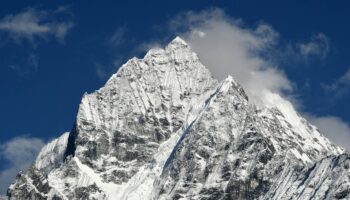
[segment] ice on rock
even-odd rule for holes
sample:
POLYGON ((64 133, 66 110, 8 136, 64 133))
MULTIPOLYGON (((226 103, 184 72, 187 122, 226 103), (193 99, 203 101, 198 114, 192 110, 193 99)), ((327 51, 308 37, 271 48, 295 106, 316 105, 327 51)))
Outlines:
POLYGON ((230 76, 220 82, 214 79, 211 74, 183 39, 177 37, 164 48, 151 49, 142 59, 133 58, 119 68, 118 72, 112 76, 102 88, 90 94, 84 94, 78 112, 75 125, 72 131, 51 142, 42 149, 34 165, 25 173, 19 173, 8 192, 9 199, 90 199, 123 200, 186 199, 350 199, 349 156, 344 154, 344 150, 333 144, 296 112, 291 103, 277 94, 269 93, 262 99, 264 106, 255 106, 248 98, 243 88, 230 76))

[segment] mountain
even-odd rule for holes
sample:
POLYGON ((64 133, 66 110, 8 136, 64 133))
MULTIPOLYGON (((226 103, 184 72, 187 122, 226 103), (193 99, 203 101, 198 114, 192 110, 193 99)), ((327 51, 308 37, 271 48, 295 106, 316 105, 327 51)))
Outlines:
POLYGON ((230 76, 220 82, 215 79, 186 42, 177 37, 164 48, 151 49, 143 59, 133 58, 121 67, 107 82, 102 88, 91 94, 84 94, 78 112, 75 124, 72 130, 46 145, 41 151, 32 167, 26 173, 20 172, 8 190, 8 198, 16 200, 33 199, 37 200, 48 199, 60 200, 69 199, 144 200, 159 199, 199 199, 203 200, 218 199, 350 199, 350 175, 349 164, 350 156, 341 148, 333 144, 296 112, 290 103, 277 94, 269 93, 265 96, 265 106, 256 106, 249 99, 243 88, 230 76))

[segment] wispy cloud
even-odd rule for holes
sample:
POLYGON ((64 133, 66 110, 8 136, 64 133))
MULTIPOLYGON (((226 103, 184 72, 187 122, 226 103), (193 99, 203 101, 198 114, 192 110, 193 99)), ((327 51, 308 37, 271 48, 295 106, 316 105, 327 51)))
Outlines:
POLYGON ((95 68, 97 77, 101 80, 103 80, 107 79, 110 74, 107 72, 106 67, 100 64, 95 63, 95 68))
POLYGON ((110 44, 114 47, 119 47, 123 42, 125 38, 124 39, 125 35, 126 29, 125 27, 120 27, 116 29, 113 33, 110 39, 110 44))
POLYGON ((311 36, 310 38, 304 40, 292 41, 287 41, 289 42, 283 40, 271 50, 268 55, 269 59, 286 67, 298 67, 302 66, 306 67, 315 62, 322 62, 328 57, 331 52, 332 47, 331 42, 328 36, 321 32, 311 36))
MULTIPOLYGON (((118 51, 118 55, 113 58, 113 60, 107 64, 100 64, 102 63, 106 63, 105 61, 103 62, 95 62, 94 64, 97 77, 101 80, 105 80, 109 77, 114 73, 115 73, 117 68, 122 64, 121 61, 122 61, 120 53, 118 51)), ((114 54, 115 52, 120 50, 121 45, 123 45, 126 41, 131 42, 130 38, 126 36, 127 28, 125 26, 117 27, 114 31, 106 41, 109 48, 110 47, 114 54)), ((128 49, 127 50, 123 50, 123 53, 125 57, 128 53, 127 54, 128 49)))
POLYGON ((339 97, 349 92, 350 86, 350 67, 346 72, 332 83, 330 84, 324 84, 322 85, 326 92, 331 92, 335 94, 339 97))
POLYGON ((309 41, 302 43, 297 43, 296 46, 301 56, 305 59, 309 59, 312 57, 317 57, 322 59, 326 58, 330 50, 330 42, 328 37, 323 33, 319 33, 317 34, 312 36, 310 40, 311 41, 309 41))
POLYGON ((73 15, 73 13, 71 11, 71 5, 60 5, 60 7, 59 5, 55 11, 53 12, 58 13, 60 14, 61 13, 67 14, 67 13, 71 15, 73 15))
POLYGON ((64 22, 62 23, 56 24, 55 27, 52 28, 52 30, 54 33, 56 37, 59 42, 63 43, 65 42, 65 38, 69 31, 73 28, 75 24, 72 22, 64 22))
POLYGON ((33 8, 30 8, 15 14, 10 14, 3 17, 0 21, 0 31, 7 34, 10 38, 17 42, 21 42, 23 40, 27 40, 34 44, 36 39, 47 39, 50 37, 54 37, 60 42, 64 42, 64 38, 74 25, 73 21, 58 21, 55 16, 50 14, 51 11, 42 10, 38 10, 33 8))
MULTIPOLYGON (((8 67, 12 70, 17 73, 19 77, 24 77, 36 73, 39 68, 39 55, 33 51, 37 48, 41 41, 55 40, 61 44, 64 44, 67 35, 74 26, 74 22, 72 21, 73 15, 70 10, 70 6, 61 6, 54 10, 40 10, 33 8, 28 8, 19 13, 9 14, 1 18, 0 19, 0 38, 3 46, 14 44, 12 43, 23 44, 23 42, 29 42, 29 50, 26 50, 24 55, 20 55, 13 63, 9 63, 8 67)), ((15 54, 19 54, 18 50, 15 54)))
POLYGON ((293 88, 292 84, 285 75, 283 71, 274 63, 264 57, 263 54, 270 53, 270 49, 278 43, 279 33, 267 24, 262 23, 252 28, 246 27, 242 21, 238 19, 233 19, 228 16, 220 9, 213 9, 201 12, 187 12, 179 15, 168 25, 175 31, 179 31, 182 36, 188 41, 195 52, 197 52, 201 60, 210 70, 216 78, 222 79, 231 74, 243 85, 252 100, 260 101, 263 92, 268 91, 282 93, 287 90, 291 91, 293 88))
POLYGON ((14 179, 19 170, 26 170, 34 161, 38 153, 44 145, 43 140, 26 136, 20 136, 22 137, 17 137, 10 140, 4 143, 0 143, 0 156, 3 160, 8 161, 6 167, 0 171, 0 194, 4 194, 11 183, 14 179))

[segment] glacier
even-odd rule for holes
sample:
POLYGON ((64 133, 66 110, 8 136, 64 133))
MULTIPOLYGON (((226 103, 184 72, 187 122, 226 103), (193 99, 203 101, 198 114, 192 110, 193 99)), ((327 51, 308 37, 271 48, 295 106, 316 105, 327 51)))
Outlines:
POLYGON ((35 200, 50 199, 58 200, 75 199, 133 200, 178 199, 344 199, 350 199, 350 182, 349 157, 343 148, 335 145, 320 133, 318 129, 297 113, 290 102, 279 95, 271 92, 266 92, 262 98, 263 106, 252 103, 243 88, 231 75, 222 81, 216 80, 211 73, 200 61, 199 57, 183 39, 177 37, 164 48, 150 49, 142 59, 133 58, 119 68, 116 74, 112 75, 103 87, 90 94, 84 94, 80 103, 74 127, 68 132, 43 147, 36 160, 28 171, 19 173, 7 193, 7 198, 17 200, 31 199, 35 200))

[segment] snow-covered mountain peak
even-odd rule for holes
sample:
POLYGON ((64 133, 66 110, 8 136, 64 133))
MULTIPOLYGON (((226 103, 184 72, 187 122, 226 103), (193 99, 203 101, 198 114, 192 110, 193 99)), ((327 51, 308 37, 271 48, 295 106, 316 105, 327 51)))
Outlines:
POLYGON ((239 94, 245 98, 247 101, 248 99, 248 97, 246 93, 240 84, 237 82, 236 81, 231 75, 227 75, 229 76, 223 80, 222 83, 221 90, 222 92, 226 92, 232 87, 233 87, 237 90, 238 94, 239 94))
POLYGON ((188 48, 189 46, 186 41, 181 38, 182 37, 177 36, 169 43, 168 48, 172 48, 176 47, 174 48, 178 47, 178 48, 180 47, 185 48, 183 47, 188 48))
MULTIPOLYGON (((167 71, 171 73, 173 71, 181 73, 187 72, 190 73, 196 72, 197 73, 201 72, 205 76, 212 78, 211 73, 200 62, 198 57, 196 53, 192 51, 190 47, 184 40, 177 36, 173 41, 168 44, 164 49, 157 47, 151 49, 145 54, 144 58, 138 58, 134 57, 120 67, 117 73, 115 74, 107 81, 106 85, 115 85, 115 81, 116 77, 130 76, 128 77, 140 76, 139 72, 152 71, 159 71, 161 74, 167 71)), ((197 75, 202 76, 202 74, 197 75)))
POLYGON ((214 79, 209 71, 200 61, 197 55, 185 41, 177 37, 165 47, 152 49, 142 58, 133 58, 123 65, 107 82, 103 87, 93 93, 84 95, 80 104, 75 125, 71 132, 62 136, 45 146, 39 155, 35 164, 27 173, 20 173, 9 189, 8 196, 12 199, 53 199, 57 200, 80 199, 123 200, 192 199, 296 199, 301 196, 311 200, 315 196, 325 199, 330 199, 347 197, 350 192, 350 178, 341 174, 349 174, 348 161, 338 164, 338 160, 348 160, 347 156, 339 156, 344 151, 333 144, 297 113, 292 104, 277 94, 267 93, 263 98, 264 106, 258 107, 249 101, 244 89, 230 76, 220 82, 214 79), (326 175, 332 175, 331 179, 326 179, 326 175), (339 184, 341 189, 335 189, 339 184))
POLYGON ((225 87, 229 87, 230 84, 231 85, 238 86, 238 84, 235 80, 231 75, 228 75, 222 82, 223 85, 228 85, 228 86, 225 87))

